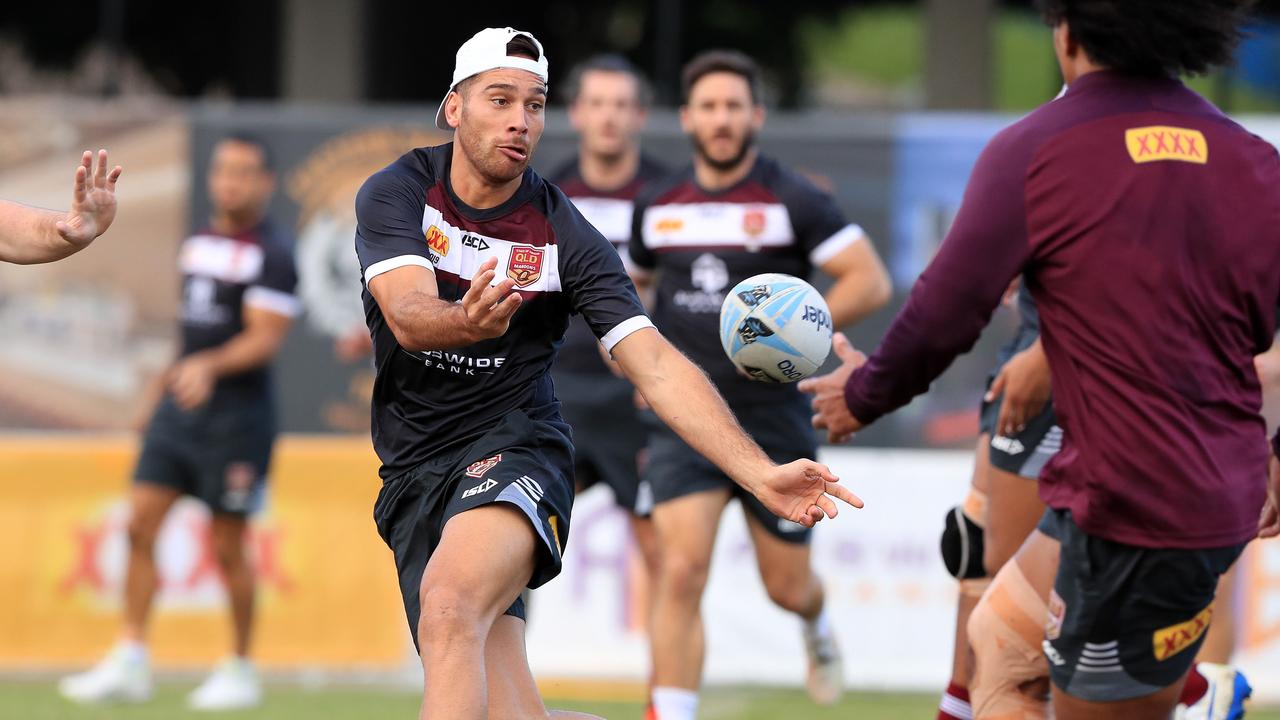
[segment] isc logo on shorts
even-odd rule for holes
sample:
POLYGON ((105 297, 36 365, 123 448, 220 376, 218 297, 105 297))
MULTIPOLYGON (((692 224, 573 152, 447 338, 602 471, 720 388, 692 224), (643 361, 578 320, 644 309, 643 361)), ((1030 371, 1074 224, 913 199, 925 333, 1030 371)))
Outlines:
POLYGON ((461 497, 466 498, 482 493, 487 492, 497 486, 497 482, 491 478, 482 483, 465 491, 461 497))

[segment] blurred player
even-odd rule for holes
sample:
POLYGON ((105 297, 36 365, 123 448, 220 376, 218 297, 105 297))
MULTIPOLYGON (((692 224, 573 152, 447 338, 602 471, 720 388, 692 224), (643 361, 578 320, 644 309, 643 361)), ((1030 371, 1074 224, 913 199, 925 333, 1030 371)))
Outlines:
MULTIPOLYGON (((647 188, 637 203, 630 249, 638 279, 655 287, 654 319, 660 330, 707 371, 749 434, 779 463, 813 455, 817 449, 804 400, 794 386, 764 384, 739 375, 723 353, 719 331, 719 312, 728 288, 757 273, 778 272, 807 278, 815 267, 836 279, 826 296, 836 327, 850 325, 886 303, 891 293, 889 278, 869 239, 858 225, 850 224, 829 196, 794 172, 758 152, 755 139, 765 120, 758 68, 749 57, 734 51, 708 51, 694 58, 684 69, 681 121, 694 146, 693 166, 647 188)), ((695 717, 705 649, 700 606, 720 517, 732 497, 742 501, 764 586, 773 602, 801 618, 809 663, 808 688, 815 701, 832 704, 841 694, 841 664, 834 633, 824 610, 823 586, 810 565, 809 529, 772 514, 670 430, 658 427, 651 433, 646 473, 656 504, 652 513, 661 551, 652 622, 653 691, 651 716, 661 720, 690 720, 695 717)))
MULTIPOLYGON (((619 56, 605 55, 592 58, 573 69, 568 83, 569 119, 579 136, 579 153, 549 177, 573 202, 579 211, 621 254, 625 268, 630 266, 626 245, 631 229, 633 201, 643 186, 663 174, 663 168, 640 151, 640 139, 652 93, 647 82, 627 60, 619 56)), ((657 554, 651 520, 652 495, 640 482, 636 459, 643 449, 646 431, 633 407, 633 387, 607 367, 585 319, 572 320, 552 371, 564 419, 572 427, 575 450, 575 482, 578 492, 600 481, 612 489, 616 503, 629 513, 632 531, 649 577, 655 573, 657 554)))
POLYGON ((125 623, 122 641, 91 671, 64 679, 59 687, 64 696, 80 702, 148 700, 153 692, 145 634, 158 581, 155 557, 157 535, 170 508, 184 494, 202 500, 211 510, 211 542, 227 588, 233 625, 232 655, 187 699, 193 708, 208 710, 250 707, 261 702, 261 684, 248 658, 251 642, 255 585, 245 546, 247 517, 260 507, 276 428, 270 367, 300 306, 294 295, 296 282, 292 238, 265 218, 276 180, 266 145, 249 135, 224 137, 213 149, 207 181, 212 214, 207 227, 184 241, 178 258, 183 279, 181 358, 164 375, 165 392, 146 431, 130 497, 129 552, 125 588, 125 623))
POLYGON ((18 264, 33 264, 53 262, 71 255, 87 247, 107 230, 115 217, 116 207, 115 187, 122 170, 119 165, 107 172, 107 150, 101 149, 95 166, 93 153, 85 151, 74 174, 72 202, 67 212, 63 213, 32 207, 9 201, 0 200, 0 261, 18 264))
POLYGON ((998 353, 998 363, 989 380, 980 415, 980 436, 975 458, 972 486, 964 503, 947 514, 941 545, 946 568, 960 582, 952 678, 939 706, 938 720, 969 720, 972 716, 969 700, 972 666, 966 626, 970 615, 997 570, 1015 552, 1045 510, 1036 493, 1036 480, 1043 463, 1056 452, 1061 436, 1048 403, 1049 378, 1047 369, 1040 373, 1042 356, 1029 351, 1038 337, 1038 316, 1024 285, 1017 282, 1006 298, 1019 314, 1019 329, 998 353), (1019 430, 1022 413, 1035 419, 1019 430), (1032 404, 1044 410, 1027 410, 1032 404))
POLYGON ((570 526, 574 446, 558 408, 549 371, 572 311, 580 313, 625 374, 666 422, 784 518, 809 525, 837 511, 830 494, 860 504, 824 467, 806 459, 777 467, 742 431, 706 377, 653 329, 612 245, 587 223, 563 194, 527 167, 543 130, 549 67, 541 46, 529 33, 490 27, 460 46, 449 92, 436 117, 437 127, 454 131, 454 143, 413 150, 368 180, 358 195, 356 247, 366 288, 364 299, 374 346, 373 442, 382 464, 383 487, 374 510, 378 531, 394 553, 410 630, 422 656, 425 684, 421 718, 464 720, 547 717, 525 657, 522 588, 542 585, 558 573, 570 526))
POLYGON ((955 356, 972 346, 1009 280, 1023 271, 1042 318, 1042 344, 1048 360, 1064 446, 1042 472, 1041 495, 1049 508, 1036 531, 997 576, 969 624, 980 677, 986 664, 1004 665, 1008 674, 992 703, 1035 718, 1044 712, 1025 705, 1021 674, 1047 656, 1057 718, 1168 718, 1211 619, 1216 583, 1252 537, 1280 532, 1280 472, 1265 483, 1268 462, 1254 356, 1270 347, 1280 289, 1280 242, 1271 242, 1280 208, 1280 161, 1274 147, 1242 129, 1175 79, 1230 60, 1247 2, 1042 1, 1069 92, 997 135, 977 162, 955 225, 874 356, 868 362, 839 337, 836 346, 846 362, 838 372, 803 385, 815 393, 816 422, 838 441, 921 393, 955 356), (1036 630, 1047 615, 1042 656, 1036 630))

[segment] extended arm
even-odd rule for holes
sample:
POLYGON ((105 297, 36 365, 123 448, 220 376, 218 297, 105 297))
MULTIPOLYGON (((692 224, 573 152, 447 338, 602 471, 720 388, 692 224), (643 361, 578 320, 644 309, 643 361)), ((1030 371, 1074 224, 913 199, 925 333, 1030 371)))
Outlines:
POLYGON ((417 265, 408 265, 378 275, 369 281, 368 287, 400 346, 412 352, 458 348, 504 334, 512 317, 521 304, 521 295, 511 292, 516 282, 508 278, 493 286, 488 285, 494 279, 497 258, 490 258, 481 265, 459 304, 440 300, 433 270, 417 265))
POLYGON ((0 200, 0 260, 18 264, 33 264, 53 262, 82 250, 107 230, 114 218, 116 211, 115 185, 123 169, 118 166, 107 173, 107 151, 100 149, 95 170, 93 154, 86 150, 74 174, 72 201, 67 212, 57 212, 0 200))
POLYGON ((685 357, 651 327, 630 334, 614 346, 613 355, 626 375, 663 421, 695 449, 759 499, 775 514, 810 527, 824 517, 834 517, 838 511, 829 494, 856 507, 862 507, 862 501, 846 488, 837 484, 838 479, 825 466, 809 460, 801 460, 778 467, 742 429, 717 391, 700 369, 685 357))

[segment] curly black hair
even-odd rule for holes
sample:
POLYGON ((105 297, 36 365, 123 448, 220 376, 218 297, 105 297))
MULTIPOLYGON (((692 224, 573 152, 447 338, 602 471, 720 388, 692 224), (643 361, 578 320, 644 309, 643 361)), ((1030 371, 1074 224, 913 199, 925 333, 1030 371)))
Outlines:
POLYGON ((1047 24, 1054 26, 1065 20, 1073 37, 1095 63, 1114 70, 1152 76, 1175 76, 1206 73, 1212 66, 1231 64, 1235 47, 1242 37, 1241 26, 1255 0, 1035 0, 1047 24))

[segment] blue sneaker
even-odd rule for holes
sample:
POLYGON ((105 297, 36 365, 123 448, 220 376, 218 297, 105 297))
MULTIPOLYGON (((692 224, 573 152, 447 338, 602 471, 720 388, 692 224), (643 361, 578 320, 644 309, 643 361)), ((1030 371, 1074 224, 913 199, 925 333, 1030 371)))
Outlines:
POLYGON ((1208 689, 1203 697, 1192 705, 1178 705, 1175 714, 1175 720, 1240 720, 1245 717, 1245 702, 1251 695, 1252 689, 1244 675, 1232 666, 1201 662, 1195 667, 1208 683, 1208 689))

